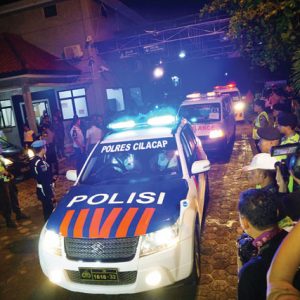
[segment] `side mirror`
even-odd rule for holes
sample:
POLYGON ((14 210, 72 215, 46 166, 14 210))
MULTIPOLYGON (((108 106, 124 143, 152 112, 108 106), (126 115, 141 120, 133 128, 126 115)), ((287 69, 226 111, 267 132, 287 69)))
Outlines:
POLYGON ((193 174, 197 174, 205 172, 210 170, 210 161, 208 160, 198 160, 200 161, 196 161, 192 164, 191 173, 193 174))
POLYGON ((66 174, 66 178, 71 181, 76 181, 77 179, 77 171, 75 170, 68 170, 66 174))

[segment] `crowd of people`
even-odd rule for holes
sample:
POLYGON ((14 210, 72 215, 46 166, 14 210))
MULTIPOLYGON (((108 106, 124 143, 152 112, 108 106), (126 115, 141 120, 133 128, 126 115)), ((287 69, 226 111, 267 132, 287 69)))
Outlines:
MULTIPOLYGON (((66 158, 65 153, 65 128, 61 112, 58 110, 53 115, 52 123, 48 114, 45 112, 40 121, 37 134, 25 123, 23 127, 24 131, 24 135, 23 145, 25 149, 31 148, 36 155, 30 160, 31 172, 37 183, 36 193, 38 199, 42 204, 44 220, 47 221, 55 205, 54 183, 59 173, 58 160, 62 160, 66 158)), ((94 115, 86 122, 87 126, 81 123, 81 119, 74 115, 70 129, 67 133, 72 142, 73 152, 70 157, 71 162, 75 164, 78 174, 87 156, 91 152, 96 143, 103 138, 105 132, 102 115, 94 115)), ((29 217, 21 211, 19 204, 17 187, 13 175, 6 166, 1 155, 2 150, 0 147, 0 207, 6 222, 7 227, 16 228, 17 226, 12 217, 12 211, 16 216, 16 220, 28 219, 29 217)))
POLYGON ((297 115, 299 107, 298 103, 299 99, 286 91, 275 88, 268 95, 267 99, 259 99, 254 102, 254 110, 256 117, 253 123, 253 132, 252 137, 259 153, 254 156, 249 166, 245 166, 243 170, 247 175, 252 188, 241 193, 238 205, 241 226, 244 232, 238 240, 238 264, 239 268, 238 299, 245 300, 255 299, 282 300, 287 299, 291 300, 300 299, 300 230, 299 226, 300 212, 300 152, 299 119, 297 115), (296 145, 296 150, 293 154, 284 151, 285 144, 287 148, 292 145, 296 145), (276 156, 274 150, 276 146, 284 150, 276 156))
MULTIPOLYGON (((250 164, 242 169, 247 175, 252 188, 241 193, 238 205, 241 226, 244 232, 238 239, 238 299, 243 300, 254 300, 266 299, 271 300, 300 299, 300 226, 299 222, 300 214, 300 164, 299 107, 297 98, 276 89, 265 99, 259 99, 254 102, 254 111, 257 115, 253 123, 253 132, 252 137, 259 152, 253 158, 250 164), (282 146, 292 144, 298 145, 298 149, 293 155, 287 154, 272 156, 272 149, 277 146, 282 146)), ((39 139, 28 126, 24 124, 24 147, 33 147, 36 156, 31 160, 31 167, 33 175, 37 182, 37 198, 42 202, 44 221, 48 219, 54 207, 53 174, 58 174, 58 159, 65 158, 65 129, 60 110, 53 115, 52 123, 47 113, 42 117, 39 129, 39 139)), ((103 138, 105 131, 102 117, 94 115, 89 121, 89 126, 84 126, 79 117, 75 115, 68 133, 72 141, 74 162, 79 173, 88 154, 92 151, 95 144, 103 138)), ((17 194, 17 189, 12 176, 0 160, 1 201, 6 222, 8 227, 17 227, 11 217, 13 211, 17 220, 29 218, 20 210, 17 194)))

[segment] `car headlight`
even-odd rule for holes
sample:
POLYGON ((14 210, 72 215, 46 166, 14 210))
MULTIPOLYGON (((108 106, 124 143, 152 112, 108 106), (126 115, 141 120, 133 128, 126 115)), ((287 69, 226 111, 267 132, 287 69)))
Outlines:
POLYGON ((34 151, 32 149, 28 149, 27 152, 27 156, 28 154, 29 159, 32 159, 35 155, 34 151))
POLYGON ((209 136, 209 138, 213 139, 218 138, 224 137, 224 131, 221 129, 218 129, 210 131, 209 136))
POLYGON ((246 106, 244 102, 240 101, 238 103, 237 101, 234 105, 234 110, 238 112, 240 112, 244 111, 245 107, 246 106))
POLYGON ((13 161, 9 159, 3 157, 3 158, 0 159, 3 161, 3 162, 5 166, 6 167, 11 166, 13 163, 13 161))
POLYGON ((43 250, 51 254, 62 256, 62 241, 63 237, 60 235, 51 230, 47 230, 47 229, 42 233, 41 240, 43 250))
POLYGON ((142 238, 141 248, 140 252, 140 256, 143 256, 159 252, 174 246, 178 243, 179 235, 179 228, 178 221, 173 225, 165 228, 145 235, 142 238))

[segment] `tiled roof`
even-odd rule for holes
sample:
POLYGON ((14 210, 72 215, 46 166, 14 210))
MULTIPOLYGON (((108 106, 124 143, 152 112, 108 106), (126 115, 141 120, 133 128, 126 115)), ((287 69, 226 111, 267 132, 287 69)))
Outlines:
POLYGON ((28 74, 61 75, 79 75, 81 71, 68 63, 41 49, 26 41, 22 37, 12 34, 4 33, 0 35, 0 78, 5 78, 13 76, 28 74))

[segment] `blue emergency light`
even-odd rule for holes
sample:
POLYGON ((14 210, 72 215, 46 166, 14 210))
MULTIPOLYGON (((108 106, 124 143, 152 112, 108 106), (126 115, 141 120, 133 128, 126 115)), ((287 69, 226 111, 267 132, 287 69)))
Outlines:
POLYGON ((176 120, 175 116, 171 115, 161 115, 163 116, 152 117, 148 119, 147 123, 151 126, 163 126, 170 125, 174 124, 176 120))
POLYGON ((144 127, 142 128, 149 127, 154 127, 173 126, 176 122, 176 114, 173 108, 163 108, 161 109, 156 109, 152 111, 145 115, 131 116, 127 116, 124 120, 124 117, 120 119, 116 120, 108 125, 108 128, 114 131, 125 130, 140 127, 138 128, 144 127))
POLYGON ((112 123, 109 124, 108 127, 109 128, 113 130, 129 129, 135 127, 136 125, 135 121, 133 120, 126 120, 128 121, 123 121, 112 123))

